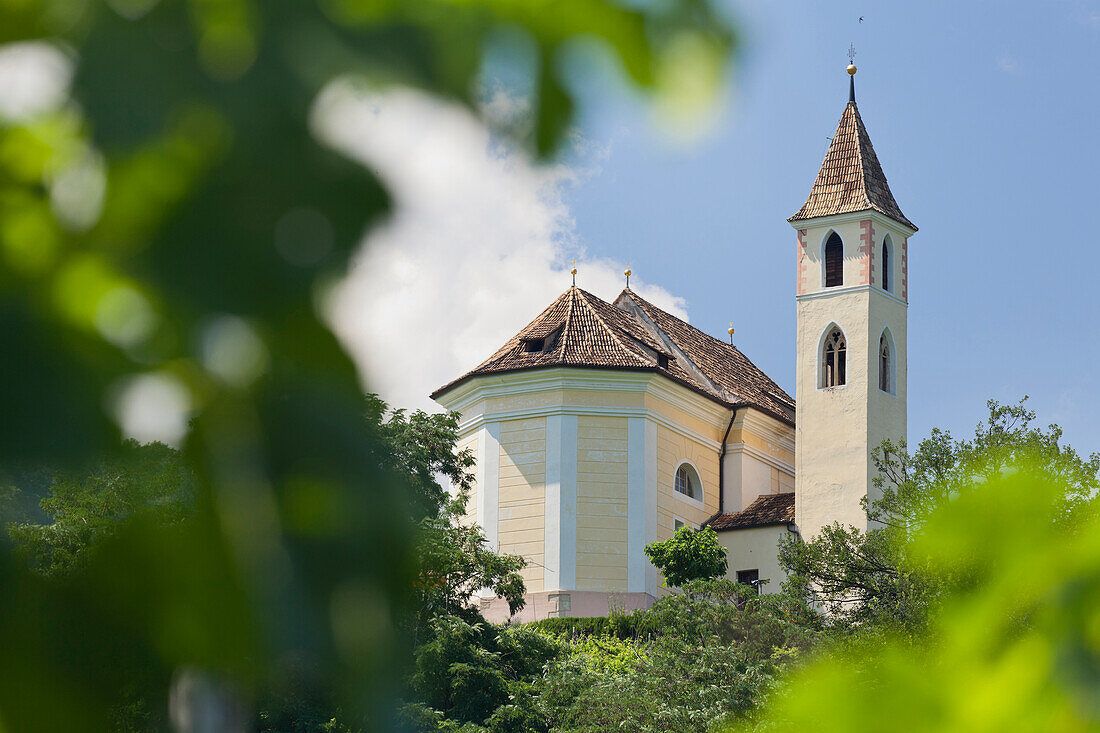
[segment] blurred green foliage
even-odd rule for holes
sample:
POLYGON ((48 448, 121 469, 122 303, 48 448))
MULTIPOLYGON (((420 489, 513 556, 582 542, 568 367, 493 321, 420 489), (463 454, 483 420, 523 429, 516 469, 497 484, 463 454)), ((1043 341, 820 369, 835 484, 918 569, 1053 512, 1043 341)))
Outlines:
MULTIPOLYGON (((410 497, 405 520, 418 520, 410 610, 394 619, 387 633, 407 635, 412 643, 421 643, 417 658, 437 640, 436 629, 468 619, 471 624, 483 621, 469 601, 475 591, 486 586, 509 600, 517 610, 523 604, 522 558, 489 552, 480 529, 463 520, 471 480, 469 451, 457 451, 458 415, 391 410, 376 395, 366 395, 364 417, 378 438, 370 448, 401 481, 410 497), (443 476, 452 481, 456 492, 452 498, 438 482, 443 476)), ((18 505, 23 494, 42 494, 38 519, 23 511, 5 525, 16 558, 57 590, 85 584, 87 571, 103 562, 114 562, 117 543, 134 531, 187 535, 195 521, 195 477, 179 451, 163 445, 128 442, 82 471, 70 469, 16 475, 8 486, 9 508, 18 505)), ((306 654, 284 657, 257 685, 255 728, 266 731, 311 731, 325 728, 363 730, 362 716, 343 713, 319 660, 306 654)), ((109 670, 123 682, 109 712, 111 726, 118 730, 151 730, 167 725, 161 699, 163 682, 153 671, 120 663, 109 670)), ((308 493, 295 497, 299 505, 289 512, 299 532, 321 532, 337 521, 327 503, 308 493)), ((189 686, 216 695, 226 681, 185 674, 189 686)), ((244 720, 249 712, 231 690, 225 701, 244 720)))
POLYGON ((931 511, 922 530, 913 537, 907 551, 927 564, 928 570, 955 578, 919 639, 891 633, 857 635, 849 643, 800 670, 767 704, 767 717, 754 730, 802 730, 808 727, 847 731, 912 730, 916 731, 1093 730, 1100 728, 1100 526, 1091 514, 1069 530, 1060 522, 1066 488, 1022 469, 985 481, 931 511))
POLYGON ((673 536, 664 541, 649 543, 645 548, 645 553, 655 567, 662 572, 666 585, 676 587, 681 586, 691 581, 715 578, 725 575, 727 568, 726 552, 720 543, 716 532, 708 526, 698 530, 684 525, 673 536))
POLYGON ((574 109, 561 58, 578 38, 597 41, 640 89, 668 95, 670 78, 714 77, 732 43, 728 25, 700 0, 634 5, 602 0, 566 0, 552 4, 503 0, 0 0, 0 42, 43 41, 71 56, 75 71, 70 99, 28 118, 0 120, 0 374, 8 387, 0 392, 0 464, 79 471, 120 444, 119 418, 140 387, 153 387, 175 399, 156 416, 185 426, 182 450, 195 478, 196 501, 191 519, 168 528, 148 517, 135 518, 63 581, 42 578, 5 552, 0 557, 0 730, 104 730, 135 678, 164 693, 185 672, 216 683, 192 685, 202 706, 202 689, 232 690, 245 704, 288 664, 312 669, 347 710, 377 725, 379 704, 393 691, 394 626, 413 601, 415 515, 408 485, 380 455, 378 426, 362 419, 362 395, 354 369, 316 310, 317 289, 342 273, 348 254, 389 205, 382 184, 312 135, 311 105, 321 88, 340 75, 414 86, 472 103, 487 48, 499 33, 520 33, 534 50, 534 144, 543 154, 553 152, 574 109))

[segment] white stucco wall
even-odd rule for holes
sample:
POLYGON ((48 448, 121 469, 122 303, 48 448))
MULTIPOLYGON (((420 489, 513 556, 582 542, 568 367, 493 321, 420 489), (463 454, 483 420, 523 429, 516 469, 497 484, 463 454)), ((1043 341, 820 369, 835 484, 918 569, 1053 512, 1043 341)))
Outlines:
POLYGON ((786 576, 777 562, 777 545, 780 538, 789 533, 786 525, 723 531, 718 533, 720 543, 726 548, 728 565, 726 577, 735 581, 739 570, 758 569, 760 579, 769 581, 760 585, 761 593, 774 593, 780 591, 786 576))

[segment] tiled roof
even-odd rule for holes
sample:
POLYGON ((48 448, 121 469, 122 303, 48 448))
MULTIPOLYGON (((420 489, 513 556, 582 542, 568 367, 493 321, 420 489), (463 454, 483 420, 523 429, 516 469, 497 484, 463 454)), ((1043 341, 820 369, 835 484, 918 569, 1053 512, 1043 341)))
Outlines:
POLYGON ((481 365, 434 392, 433 398, 476 376, 558 366, 566 366, 655 371, 726 406, 752 405, 788 423, 794 421, 794 400, 734 347, 704 333, 647 302, 629 290, 624 290, 613 305, 574 285, 481 365))
POLYGON ((891 192, 855 103, 850 101, 844 111, 807 200, 799 211, 790 218, 791 222, 818 217, 869 210, 874 210, 914 230, 916 226, 902 213, 891 192))
POLYGON ((795 493, 788 493, 761 495, 742 511, 735 513, 719 514, 709 520, 706 524, 716 531, 721 531, 770 526, 794 522, 795 493))
POLYGON ((676 379, 683 380, 689 377, 665 349, 635 320, 625 313, 590 293, 574 286, 564 293, 488 359, 471 371, 433 393, 433 398, 471 377, 490 374, 556 366, 596 367, 635 370, 658 370, 676 379), (532 341, 543 340, 542 348, 536 351, 532 341), (667 367, 660 366, 667 359, 667 367))
POLYGON ((653 305, 630 290, 624 290, 615 301, 616 306, 628 310, 631 303, 638 308, 650 326, 656 329, 658 337, 664 336, 674 352, 679 352, 687 366, 695 367, 695 382, 726 403, 751 405, 793 424, 795 401, 784 390, 761 370, 736 347, 704 332, 653 305))

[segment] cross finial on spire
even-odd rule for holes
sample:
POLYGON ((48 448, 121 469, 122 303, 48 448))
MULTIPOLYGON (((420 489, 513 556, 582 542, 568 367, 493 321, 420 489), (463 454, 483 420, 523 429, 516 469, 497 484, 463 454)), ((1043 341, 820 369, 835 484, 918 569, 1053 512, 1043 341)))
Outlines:
POLYGON ((847 70, 850 76, 850 84, 849 103, 855 103, 854 76, 857 72, 857 68, 854 64, 854 58, 856 54, 856 50, 854 48, 854 43, 851 43, 847 54, 850 61, 847 70))
POLYGON ((630 264, 628 261, 624 274, 626 278, 626 289, 629 289, 629 280, 632 273, 630 264))
POLYGON ((572 267, 570 271, 572 278, 572 284, 575 288, 576 282, 577 269, 576 266, 576 260, 574 257, 572 260, 572 267))

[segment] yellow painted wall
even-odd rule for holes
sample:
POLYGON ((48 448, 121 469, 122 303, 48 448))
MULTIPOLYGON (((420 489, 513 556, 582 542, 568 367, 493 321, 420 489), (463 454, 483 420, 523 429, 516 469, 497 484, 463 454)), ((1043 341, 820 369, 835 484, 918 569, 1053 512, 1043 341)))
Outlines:
POLYGON ((528 591, 537 592, 543 589, 545 489, 545 468, 546 422, 545 417, 503 421, 500 430, 498 541, 500 552, 521 555, 527 558, 529 564, 522 572, 528 591))
POLYGON ((679 517, 696 527, 718 511, 718 452, 711 448, 662 425, 658 426, 657 445, 658 496, 657 501, 657 538, 659 542, 670 537, 674 531, 673 526, 674 518, 679 517), (702 508, 674 490, 675 471, 684 459, 690 460, 697 470, 703 485, 704 499, 702 508))
MULTIPOLYGON (((728 422, 729 416, 728 410, 722 409, 717 410, 713 421, 702 420, 652 395, 646 395, 645 407, 653 412, 666 418, 671 422, 716 442, 720 441, 728 422)), ((689 393, 686 389, 676 384, 672 389, 685 393, 689 393)))
POLYGON ((786 493, 794 492, 794 476, 791 475, 772 466, 771 471, 771 494, 786 493))
POLYGON ((627 455, 628 423, 626 418, 589 416, 578 417, 577 494, 577 532, 576 577, 578 590, 611 591, 627 591, 627 455))
MULTIPOLYGON (((778 460, 790 465, 794 466, 794 452, 787 447, 778 444, 767 437, 759 435, 747 429, 735 429, 730 432, 728 443, 734 445, 741 443, 755 448, 778 460)), ((789 434, 793 444, 793 428, 784 427, 789 434)))

